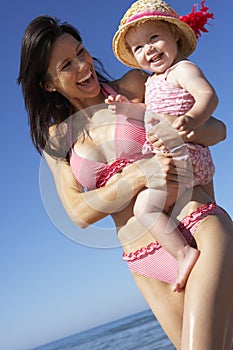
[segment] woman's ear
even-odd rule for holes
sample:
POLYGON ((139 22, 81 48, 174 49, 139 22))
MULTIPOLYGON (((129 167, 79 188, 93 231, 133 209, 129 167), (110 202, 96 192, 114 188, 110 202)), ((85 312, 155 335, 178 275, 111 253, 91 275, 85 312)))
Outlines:
POLYGON ((48 82, 44 83, 40 82, 39 85, 41 89, 44 89, 49 92, 53 92, 56 91, 52 82, 48 82))
POLYGON ((56 88, 55 88, 53 83, 51 82, 45 82, 47 83, 43 84, 43 88, 47 91, 49 92, 53 92, 56 91, 56 88))

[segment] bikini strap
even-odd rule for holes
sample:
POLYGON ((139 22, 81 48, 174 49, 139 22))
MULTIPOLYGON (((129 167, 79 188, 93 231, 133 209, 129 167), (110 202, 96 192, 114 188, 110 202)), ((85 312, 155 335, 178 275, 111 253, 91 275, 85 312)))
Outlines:
POLYGON ((116 96, 117 94, 117 92, 111 87, 107 84, 102 82, 100 84, 102 93, 103 93, 105 97, 108 97, 110 95, 116 96))
MULTIPOLYGON (((72 127, 73 121, 72 114, 69 115, 67 122, 67 139, 70 155, 72 151, 73 139, 72 127)), ((106 98, 107 96, 111 95, 116 96, 117 94, 117 92, 111 87, 108 84, 101 82, 100 83, 101 90, 106 98)))

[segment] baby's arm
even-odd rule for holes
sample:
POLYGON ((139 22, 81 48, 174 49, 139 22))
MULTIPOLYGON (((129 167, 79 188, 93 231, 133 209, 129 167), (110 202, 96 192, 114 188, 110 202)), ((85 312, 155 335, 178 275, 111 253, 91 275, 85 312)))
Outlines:
POLYGON ((183 88, 191 94, 194 98, 195 102, 192 108, 188 111, 187 115, 183 116, 177 118, 173 124, 173 126, 177 131, 182 133, 187 136, 190 134, 190 138, 192 135, 192 131, 199 127, 209 119, 216 108, 218 104, 218 98, 214 89, 211 85, 207 80, 201 70, 196 65, 189 62, 182 62, 172 71, 173 75, 172 79, 176 79, 176 84, 183 88))
POLYGON ((145 104, 143 103, 136 103, 132 102, 125 96, 119 94, 115 96, 111 95, 110 95, 105 99, 105 103, 108 104, 110 110, 115 113, 119 114, 123 114, 128 118, 137 120, 142 121, 144 121, 145 108, 145 104))

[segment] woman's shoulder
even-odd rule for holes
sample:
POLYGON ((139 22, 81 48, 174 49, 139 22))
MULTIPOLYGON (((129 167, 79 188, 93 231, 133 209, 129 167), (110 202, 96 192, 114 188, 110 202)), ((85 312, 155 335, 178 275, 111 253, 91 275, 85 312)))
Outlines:
POLYGON ((144 100, 145 88, 145 83, 148 78, 148 74, 145 72, 141 70, 137 69, 133 69, 124 74, 122 77, 112 82, 111 81, 111 85, 117 92, 118 93, 124 95, 129 99, 134 102, 141 102, 144 100))

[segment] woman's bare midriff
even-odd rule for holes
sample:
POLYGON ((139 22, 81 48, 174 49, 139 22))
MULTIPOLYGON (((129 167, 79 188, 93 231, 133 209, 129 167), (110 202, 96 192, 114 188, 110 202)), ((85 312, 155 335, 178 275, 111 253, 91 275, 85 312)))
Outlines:
MULTIPOLYGON (((117 228, 118 233, 118 237, 125 252, 128 253, 136 250, 146 246, 155 240, 154 239, 153 236, 140 224, 136 221, 133 212, 134 199, 130 204, 121 211, 117 213, 112 215, 114 221, 117 228)), ((203 192, 199 187, 195 187, 191 195, 187 194, 180 199, 175 205, 176 214, 175 215, 178 220, 180 220, 184 217, 190 214, 194 211, 199 207, 213 200, 203 192), (189 199, 190 199, 187 203, 183 203, 189 199)))

